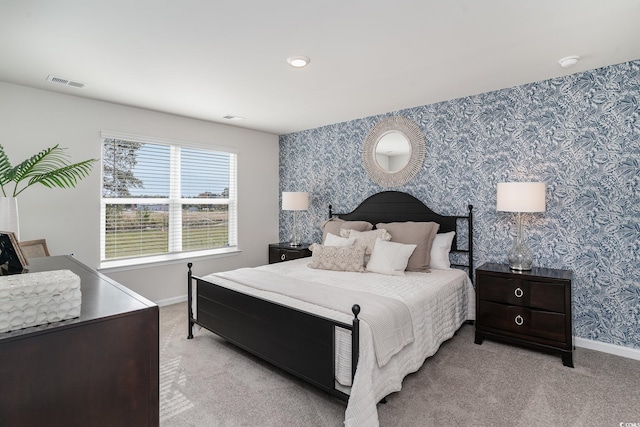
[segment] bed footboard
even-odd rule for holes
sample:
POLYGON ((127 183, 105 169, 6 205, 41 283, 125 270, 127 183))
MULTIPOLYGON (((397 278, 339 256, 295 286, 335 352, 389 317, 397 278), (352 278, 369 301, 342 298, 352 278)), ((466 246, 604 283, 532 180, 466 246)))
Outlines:
POLYGON ((282 305, 220 286, 192 275, 192 263, 188 263, 188 339, 193 339, 193 325, 197 324, 224 338, 241 348, 286 371, 344 400, 348 399, 348 395, 335 389, 335 326, 351 330, 352 342, 352 379, 355 375, 359 352, 359 305, 354 305, 352 309, 354 316, 352 324, 347 324, 282 305), (193 285, 195 281, 197 315, 193 316, 193 285))

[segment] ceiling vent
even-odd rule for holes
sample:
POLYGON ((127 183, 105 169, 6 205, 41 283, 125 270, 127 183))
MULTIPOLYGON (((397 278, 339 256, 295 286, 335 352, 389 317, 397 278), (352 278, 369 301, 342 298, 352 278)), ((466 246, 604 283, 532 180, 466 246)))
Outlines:
POLYGON ((47 81, 53 83, 61 85, 70 86, 78 88, 83 88, 87 85, 85 84, 80 82, 72 81, 70 80, 49 75, 47 79, 47 81))

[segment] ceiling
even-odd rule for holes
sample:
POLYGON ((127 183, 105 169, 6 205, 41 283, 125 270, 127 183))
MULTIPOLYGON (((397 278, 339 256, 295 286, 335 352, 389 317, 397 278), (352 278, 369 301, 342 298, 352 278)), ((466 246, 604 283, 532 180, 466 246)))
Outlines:
POLYGON ((284 134, 537 81, 640 58, 640 0, 233 0, 115 0, 103 1, 71 0, 7 0, 0 2, 0 81, 154 110, 278 134, 284 134), (311 57, 310 65, 301 69, 292 68, 285 59, 296 54, 311 57), (561 68, 557 60, 568 55, 581 55, 580 63, 568 69, 561 68), (81 88, 46 82, 49 75, 87 85, 81 88), (244 120, 226 120, 226 115, 241 116, 244 120))

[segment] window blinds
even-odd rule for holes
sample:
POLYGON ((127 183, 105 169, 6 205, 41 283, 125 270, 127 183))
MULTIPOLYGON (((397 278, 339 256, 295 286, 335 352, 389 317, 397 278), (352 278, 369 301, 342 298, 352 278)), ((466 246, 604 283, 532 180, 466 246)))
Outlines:
POLYGON ((201 251, 211 251, 237 245, 237 166, 237 154, 220 150, 210 150, 174 144, 129 138, 107 137, 103 136, 101 225, 101 263, 123 259, 134 260, 152 256, 201 251))

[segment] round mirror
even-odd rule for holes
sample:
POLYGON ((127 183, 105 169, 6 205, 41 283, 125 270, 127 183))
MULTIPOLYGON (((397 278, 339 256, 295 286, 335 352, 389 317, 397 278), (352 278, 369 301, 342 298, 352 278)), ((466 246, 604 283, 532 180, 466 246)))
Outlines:
POLYGON ((411 152, 411 146, 409 141, 403 133, 398 131, 391 131, 380 137, 375 148, 376 161, 379 167, 390 173, 394 173, 399 171, 406 167, 409 161, 411 152))
POLYGON ((371 179, 384 187, 396 187, 407 183, 416 175, 421 168, 426 154, 426 144, 424 136, 417 124, 407 118, 398 116, 390 116, 382 119, 370 130, 365 139, 363 146, 363 165, 371 179))

